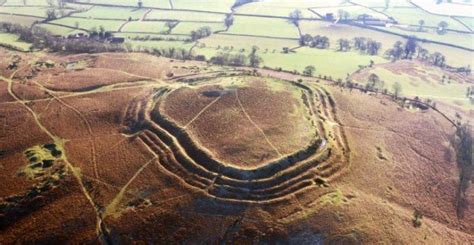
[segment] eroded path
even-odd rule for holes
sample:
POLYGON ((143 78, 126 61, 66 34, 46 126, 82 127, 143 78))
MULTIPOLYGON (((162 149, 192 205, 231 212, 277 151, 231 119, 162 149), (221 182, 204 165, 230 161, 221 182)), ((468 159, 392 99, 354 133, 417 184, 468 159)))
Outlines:
POLYGON ((39 117, 37 113, 27 105, 27 101, 21 99, 14 93, 12 88, 14 83, 13 78, 18 71, 17 69, 8 79, 0 75, 0 80, 6 81, 8 85, 7 90, 9 94, 31 114, 34 120, 36 125, 40 128, 40 130, 50 137, 53 142, 64 150, 60 159, 65 163, 69 170, 73 175, 77 182, 84 196, 88 200, 92 207, 95 212, 97 221, 96 224, 96 230, 98 237, 102 239, 103 241, 108 240, 107 236, 108 232, 106 227, 102 219, 102 214, 97 205, 94 201, 91 195, 87 189, 84 184, 83 178, 81 174, 68 159, 66 150, 65 145, 65 140, 54 134, 50 130, 44 126, 39 117))

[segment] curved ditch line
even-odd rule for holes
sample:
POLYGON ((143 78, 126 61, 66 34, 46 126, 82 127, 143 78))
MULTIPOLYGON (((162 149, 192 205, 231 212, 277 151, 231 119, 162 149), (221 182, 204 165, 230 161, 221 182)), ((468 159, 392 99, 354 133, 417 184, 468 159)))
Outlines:
MULTIPOLYGON (((267 178, 244 180, 234 179, 231 177, 225 176, 221 173, 212 171, 204 168, 191 160, 187 159, 181 155, 181 153, 166 146, 151 130, 149 134, 145 133, 150 139, 154 137, 154 141, 161 149, 158 150, 159 153, 163 153, 162 149, 166 149, 169 154, 173 156, 173 161, 184 167, 188 171, 211 180, 217 176, 221 176, 214 182, 219 183, 226 183, 230 185, 234 185, 244 187, 254 186, 253 189, 266 188, 273 186, 275 182, 281 182, 294 177, 306 170, 311 168, 317 166, 317 161, 321 162, 329 157, 328 155, 324 156, 325 153, 320 153, 324 155, 316 155, 306 161, 294 166, 294 168, 280 172, 278 176, 269 177, 267 178)), ((162 159, 168 159, 165 155, 162 159)))
POLYGON ((281 157, 283 156, 279 151, 271 142, 265 133, 251 118, 243 106, 240 99, 238 95, 238 91, 236 89, 235 94, 236 98, 238 102, 240 108, 246 117, 251 123, 262 135, 271 148, 281 157))
MULTIPOLYGON (((244 196, 240 193, 235 193, 227 192, 227 195, 225 197, 217 191, 209 191, 208 187, 213 184, 210 179, 207 183, 209 184, 196 184, 195 180, 187 178, 184 178, 182 174, 176 173, 172 170, 170 170, 167 166, 163 166, 163 162, 158 160, 159 165, 167 172, 171 175, 177 178, 178 180, 183 182, 184 184, 196 189, 206 195, 219 200, 228 202, 233 203, 272 203, 287 199, 288 198, 287 193, 279 194, 273 194, 273 196, 265 196, 261 197, 254 195, 253 199, 249 199, 244 196)), ((292 193, 303 191, 309 186, 311 185, 312 181, 306 181, 305 184, 306 185, 289 192, 292 193)), ((151 148, 147 148, 151 151, 151 148)), ((226 191, 224 190, 221 189, 221 191, 226 191)))
MULTIPOLYGON (((162 97, 172 90, 165 88, 140 101, 131 103, 126 113, 130 118, 139 121, 144 133, 138 136, 147 148, 151 152, 160 159, 157 164, 185 184, 197 189, 209 196, 216 199, 234 203, 240 203, 244 202, 253 203, 275 202, 288 199, 293 193, 313 188, 322 176, 329 177, 341 169, 344 162, 341 155, 332 153, 331 148, 321 139, 306 148, 294 154, 273 162, 274 166, 264 166, 259 169, 249 170, 237 168, 229 171, 229 166, 224 165, 208 155, 194 143, 184 130, 153 109, 162 104, 162 97)), ((307 85, 295 84, 299 87, 305 89, 314 101, 313 91, 307 85)))
MULTIPOLYGON (((300 151, 292 156, 288 156, 288 158, 280 161, 289 161, 293 158, 297 158, 290 161, 293 163, 296 161, 301 161, 307 158, 308 155, 314 154, 315 150, 321 145, 321 140, 317 140, 317 142, 313 144, 308 145, 308 147, 304 150, 300 151)), ((161 127, 156 124, 152 122, 151 123, 152 128, 150 128, 152 132, 154 132, 158 135, 165 140, 166 144, 179 150, 183 150, 179 147, 177 147, 173 146, 174 140, 173 136, 169 133, 160 128, 161 127)), ((173 131, 177 134, 179 135, 183 133, 182 131, 176 128, 175 129, 171 128, 172 129, 167 129, 173 131)), ((216 161, 211 158, 204 158, 203 160, 206 162, 205 160, 213 162, 215 162, 216 161)), ((162 121, 162 119, 157 119, 158 121, 162 121)), ((189 142, 185 142, 185 144, 189 144, 189 142)), ((244 171, 246 170, 239 169, 239 170, 244 171)), ((225 168, 223 165, 220 167, 225 168)), ((217 161, 216 164, 220 164, 217 161)))
POLYGON ((164 142, 174 150, 180 152, 190 154, 206 168, 214 172, 218 172, 242 180, 249 180, 259 178, 263 178, 274 175, 283 169, 286 169, 290 167, 297 161, 305 159, 309 157, 311 153, 317 151, 321 143, 321 139, 317 140, 311 144, 307 146, 308 147, 293 154, 268 163, 264 166, 253 169, 248 169, 236 168, 219 162, 212 157, 204 150, 197 146, 190 136, 183 130, 154 111, 152 123, 155 123, 156 128, 155 132, 159 134, 163 137, 164 142))
POLYGON ((286 168, 297 161, 301 161, 308 158, 308 156, 313 154, 320 148, 322 141, 321 139, 315 140, 302 150, 298 151, 279 160, 270 163, 267 165, 276 165, 263 168, 251 169, 247 170, 243 169, 233 169, 215 160, 200 150, 195 148, 199 148, 193 141, 189 135, 178 126, 164 117, 158 111, 153 111, 151 115, 152 116, 151 125, 155 125, 154 131, 152 127, 152 130, 163 138, 166 144, 175 147, 179 150, 185 150, 180 147, 176 147, 177 143, 181 143, 180 145, 187 146, 187 150, 191 149, 191 153, 202 162, 213 164, 206 164, 209 169, 216 169, 212 165, 220 166, 224 170, 228 169, 231 173, 235 171, 244 171, 250 176, 254 176, 254 178, 263 178, 255 175, 255 171, 278 171, 284 168, 286 168), (276 167, 282 164, 286 167, 276 167))
POLYGON ((221 95, 215 99, 207 105, 192 118, 183 128, 184 129, 185 129, 190 125, 196 120, 206 111, 223 96, 221 95))

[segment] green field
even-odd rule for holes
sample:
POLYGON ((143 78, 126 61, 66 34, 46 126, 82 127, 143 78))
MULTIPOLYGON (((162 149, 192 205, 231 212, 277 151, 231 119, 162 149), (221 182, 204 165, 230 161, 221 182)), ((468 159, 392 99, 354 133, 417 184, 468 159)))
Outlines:
POLYGON ((0 7, 0 13, 9 14, 16 14, 27 15, 36 17, 41 18, 46 18, 47 15, 46 12, 49 9, 46 7, 2 7, 4 6, 0 7))
MULTIPOLYGON (((38 6, 48 6, 48 4, 47 0, 27 0, 26 3, 27 5, 38 6)), ((22 0, 6 0, 5 4, 3 5, 6 6, 12 5, 15 6, 24 5, 24 1, 22 0)))
POLYGON ((130 18, 135 19, 141 19, 147 11, 146 9, 129 8, 121 7, 114 7, 116 8, 106 7, 96 6, 91 9, 85 12, 77 13, 72 16, 91 18, 95 18, 116 19, 121 19, 126 20, 130 18))
POLYGON ((151 49, 153 48, 160 49, 165 48, 163 49, 170 48, 181 48, 187 50, 188 50, 192 47, 194 43, 187 42, 173 41, 135 41, 131 40, 126 42, 132 45, 133 50, 137 51, 141 51, 139 50, 145 48, 151 49))
MULTIPOLYGON (((438 35, 434 30, 426 28, 430 32, 415 32, 410 29, 379 27, 381 30, 395 32, 391 34, 346 24, 336 24, 318 19, 317 15, 307 9, 311 9, 323 15, 330 13, 337 15, 339 10, 347 10, 352 18, 365 13, 383 19, 388 17, 364 6, 375 7, 386 14, 393 16, 403 24, 417 25, 419 19, 425 18, 426 26, 435 26, 442 20, 449 22, 449 28, 468 29, 452 18, 430 14, 404 0, 390 0, 391 7, 384 11, 384 2, 373 0, 355 0, 351 2, 334 1, 330 2, 307 0, 280 0, 252 2, 235 8, 234 24, 226 32, 224 24, 225 13, 229 13, 235 0, 156 0, 143 0, 143 8, 139 9, 135 0, 79 0, 82 4, 67 3, 69 9, 86 9, 86 11, 38 25, 58 35, 66 36, 77 31, 76 27, 87 30, 98 29, 102 26, 108 31, 114 32, 115 37, 126 37, 126 42, 132 44, 134 50, 141 50, 145 48, 165 48, 172 47, 189 49, 197 43, 182 41, 189 39, 191 32, 205 26, 209 26, 214 33, 209 37, 200 39, 194 49, 195 54, 204 54, 208 59, 220 52, 241 53, 247 55, 253 46, 257 46, 264 65, 273 68, 302 71, 307 65, 314 65, 317 69, 316 74, 329 75, 335 78, 345 78, 347 74, 356 71, 360 65, 368 65, 371 59, 376 63, 389 62, 381 57, 387 49, 391 48, 396 41, 406 41, 397 34, 410 35, 435 41, 454 44, 474 49, 473 35, 449 31, 444 35, 438 35), (296 49, 294 53, 282 54, 282 48, 298 48, 299 30, 285 18, 295 9, 302 10, 303 17, 315 19, 300 21, 301 34, 324 35, 330 39, 331 45, 328 50, 313 49, 306 47, 296 49), (366 56, 355 51, 347 52, 336 52, 338 39, 343 38, 352 40, 356 37, 370 38, 381 43, 382 47, 378 56, 366 56), (178 20, 179 24, 167 35, 166 20, 178 20), (99 6, 94 4, 113 4, 119 7, 99 6), (238 14, 262 15, 265 17, 251 16, 243 16, 238 14), (126 22, 130 18, 140 21, 126 22), (146 7, 155 7, 164 9, 150 9, 146 7), (365 5, 359 7, 353 3, 365 5), (168 41, 156 41, 162 39, 168 41)), ((10 5, 23 4, 23 0, 7 1, 11 7, 0 7, 0 12, 34 15, 42 18, 21 17, 16 15, 0 14, 0 19, 28 25, 45 17, 46 7, 19 7, 10 5)), ((419 43, 432 53, 438 51, 446 55, 449 64, 455 66, 465 66, 473 63, 471 56, 461 49, 430 43, 419 43)), ((473 18, 458 18, 471 27, 473 18)), ((27 1, 28 5, 37 3, 43 6, 46 0, 27 1)))
POLYGON ((334 24, 326 22, 316 21, 303 21, 299 24, 303 34, 311 34, 312 36, 319 35, 327 36, 330 40, 332 49, 337 47, 337 40, 343 38, 351 40, 356 37, 363 37, 370 38, 382 44, 381 50, 380 54, 383 54, 384 51, 392 47, 396 41, 403 41, 403 38, 396 35, 392 35, 372 30, 359 27, 341 24, 334 24))
POLYGON ((288 0, 276 0, 278 1, 255 2, 249 3, 241 6, 237 8, 237 13, 242 14, 264 15, 273 16, 288 17, 290 12, 295 11, 293 10, 298 9, 301 11, 304 18, 320 18, 315 14, 307 9, 315 6, 314 1, 306 0, 296 0, 292 1, 288 0))
POLYGON ((455 45, 471 49, 474 49, 474 34, 465 34, 449 31, 443 35, 438 34, 432 30, 431 31, 417 32, 399 29, 394 27, 395 28, 376 27, 379 29, 389 31, 391 32, 408 36, 416 36, 417 38, 430 40, 439 42, 455 44, 455 45))
POLYGON ((298 42, 294 40, 278 39, 265 38, 255 37, 250 37, 242 36, 238 37, 239 42, 236 42, 236 37, 232 35, 218 34, 214 34, 207 38, 201 40, 198 42, 205 44, 206 47, 216 49, 219 47, 221 48, 228 47, 228 48, 233 47, 236 49, 242 49, 240 48, 249 49, 253 46, 256 46, 262 50, 267 49, 271 51, 275 50, 279 52, 285 47, 293 48, 298 46, 298 42))
POLYGON ((223 23, 210 23, 190 22, 181 22, 172 30, 171 34, 190 35, 191 31, 194 31, 202 27, 206 26, 211 28, 212 32, 223 30, 225 29, 225 27, 223 23))
POLYGON ((42 21, 44 19, 42 18, 34 17, 18 16, 6 14, 0 14, 0 22, 4 22, 2 21, 13 23, 27 26, 31 26, 33 23, 42 21))
POLYGON ((388 18, 384 15, 365 7, 358 6, 347 3, 345 4, 340 6, 334 7, 328 7, 314 8, 313 11, 314 11, 323 16, 324 16, 328 13, 332 13, 337 19, 338 15, 338 12, 341 10, 345 11, 350 14, 348 15, 349 19, 355 19, 360 15, 364 14, 368 14, 376 18, 382 19, 386 19, 388 18))
POLYGON ((474 30, 474 18, 462 17, 454 17, 457 19, 462 22, 462 23, 466 25, 472 30, 474 30))
POLYGON ((420 20, 425 21, 424 26, 437 27, 440 22, 444 21, 448 23, 448 28, 450 29, 464 31, 469 31, 465 26, 449 17, 436 15, 431 14, 423 10, 416 8, 390 8, 383 12, 395 19, 401 24, 418 26, 420 20))
POLYGON ((338 52, 331 50, 326 50, 304 47, 296 50, 296 53, 282 54, 278 52, 276 53, 260 53, 260 54, 264 61, 264 65, 272 68, 276 68, 280 67, 287 70, 295 70, 302 72, 306 66, 313 65, 316 69, 316 74, 331 76, 335 79, 339 78, 344 79, 348 73, 352 73, 359 69, 359 65, 368 65, 372 59, 376 63, 383 63, 388 61, 378 56, 359 55, 357 52, 338 52))
MULTIPOLYGON (((369 7, 374 7, 384 8, 385 6, 385 1, 379 0, 352 0, 352 2, 358 4, 363 5, 369 7)), ((406 0, 391 0, 390 3, 390 7, 412 7, 413 5, 408 2, 410 1, 406 0)))
POLYGON ((220 1, 212 0, 172 0, 173 5, 175 9, 187 9, 205 11, 213 11, 218 12, 229 13, 231 12, 231 8, 234 4, 236 0, 218 0, 220 1))
POLYGON ((244 35, 266 36, 267 37, 293 38, 298 39, 299 37, 298 29, 293 25, 286 20, 282 19, 265 18, 237 16, 234 21, 234 23, 231 27, 226 33, 244 35))
POLYGON ((165 22, 160 22, 140 21, 133 21, 135 22, 130 22, 126 24, 122 30, 122 32, 133 32, 160 33, 164 33, 167 29, 165 26, 165 22))
MULTIPOLYGON (((106 4, 111 5, 126 6, 133 7, 137 6, 137 1, 135 0, 76 0, 76 2, 91 4, 106 4)), ((143 0, 143 7, 147 7, 166 8, 170 8, 169 1, 167 0, 143 0)))
POLYGON ((31 46, 31 44, 18 40, 20 38, 16 35, 8 33, 4 33, 0 32, 0 44, 5 46, 14 48, 20 50, 24 51, 28 51, 31 46))
MULTIPOLYGON (((454 81, 442 83, 438 80, 432 78, 440 75, 434 71, 423 69, 423 72, 427 75, 422 77, 409 75, 410 74, 401 73, 397 74, 389 70, 379 67, 378 67, 370 71, 379 76, 382 81, 383 79, 386 88, 390 90, 395 82, 399 82, 402 86, 402 90, 401 95, 411 97, 418 96, 422 98, 429 98, 433 100, 440 101, 453 105, 462 107, 470 110, 474 109, 474 105, 469 102, 465 95, 466 93, 466 89, 472 84, 454 81)), ((359 81, 362 85, 366 83, 366 81, 359 81)))
POLYGON ((76 31, 76 29, 59 26, 48 24, 40 24, 36 26, 43 28, 52 33, 56 35, 59 35, 66 36, 76 31))
POLYGON ((193 21, 207 21, 211 22, 213 21, 217 22, 218 21, 223 22, 225 18, 225 14, 216 14, 206 13, 187 11, 180 11, 158 10, 152 10, 147 16, 146 20, 168 20, 193 21))
POLYGON ((99 30, 100 26, 104 27, 106 31, 117 31, 119 28, 124 22, 125 21, 105 20, 85 19, 68 17, 66 18, 58 19, 50 22, 54 23, 68 26, 74 28, 78 23, 78 27, 83 29, 90 30, 95 29, 99 30))

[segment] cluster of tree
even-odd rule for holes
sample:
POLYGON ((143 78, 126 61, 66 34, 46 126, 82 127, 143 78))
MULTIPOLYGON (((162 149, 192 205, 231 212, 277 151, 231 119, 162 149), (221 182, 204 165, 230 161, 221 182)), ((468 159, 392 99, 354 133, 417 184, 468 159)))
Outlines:
POLYGON ((186 60, 201 59, 203 58, 200 56, 196 56, 191 52, 187 49, 170 47, 168 48, 151 48, 153 49, 144 48, 142 51, 146 53, 149 53, 154 55, 161 56, 174 59, 186 60))
POLYGON ((314 37, 309 34, 306 34, 301 36, 299 42, 301 46, 308 46, 314 48, 325 49, 329 48, 330 44, 330 41, 328 37, 319 35, 314 36, 314 37))
POLYGON ((247 56, 242 53, 238 53, 234 54, 226 52, 221 52, 211 58, 210 61, 213 64, 220 65, 241 66, 245 66, 247 65, 253 67, 259 67, 262 61, 262 59, 258 56, 257 51, 258 49, 255 45, 251 50, 249 54, 247 56))
POLYGON ((377 55, 382 46, 381 43, 376 41, 369 38, 359 37, 357 37, 353 39, 354 45, 354 49, 358 50, 362 53, 364 53, 370 55, 377 55))
POLYGON ((369 38, 359 37, 355 37, 353 40, 353 45, 351 45, 351 41, 348 39, 342 38, 338 40, 338 51, 340 51, 345 52, 350 50, 353 48, 358 51, 365 54, 372 55, 377 55, 382 46, 381 43, 376 41, 369 38))
POLYGON ((468 196, 466 192, 470 185, 471 181, 474 172, 473 155, 473 141, 472 136, 473 134, 471 125, 468 123, 461 123, 461 116, 456 112, 457 124, 457 128, 455 136, 456 136, 454 144, 456 151, 456 156, 458 167, 460 171, 458 188, 456 194, 456 207, 457 215, 460 219, 464 216, 464 212, 467 207, 468 209, 468 196))
MULTIPOLYGON (((445 67, 446 65, 446 58, 443 54, 439 52, 435 52, 431 54, 430 55, 429 51, 422 47, 418 45, 417 44, 416 51, 416 59, 420 60, 421 61, 429 63, 435 66, 441 67, 445 67)), ((470 72, 470 67, 468 66, 467 68, 461 67, 457 69, 455 69, 459 72, 465 72, 469 74, 470 72)), ((397 47, 401 44, 396 44, 397 47)))
POLYGON ((95 39, 87 39, 83 40, 67 39, 55 36, 47 30, 36 26, 33 29, 22 25, 7 23, 0 23, 0 29, 5 32, 17 34, 20 40, 31 43, 33 49, 48 49, 54 52, 86 53, 109 52, 127 51, 123 45, 102 42, 95 39))
POLYGON ((199 39, 207 37, 211 35, 212 33, 212 31, 210 27, 206 26, 202 27, 201 27, 198 29, 193 31, 192 30, 190 34, 192 42, 193 41, 197 41, 199 39))
POLYGON ((416 53, 418 45, 415 37, 409 37, 405 43, 404 44, 400 41, 395 42, 395 43, 391 49, 387 50, 385 55, 389 58, 393 60, 404 59, 412 59, 414 54, 416 53))
POLYGON ((396 41, 392 48, 386 51, 385 56, 389 58, 393 61, 401 59, 411 59, 416 58, 422 61, 427 62, 435 66, 442 67, 446 67, 446 58, 443 54, 439 52, 435 52, 431 54, 427 50, 420 46, 418 44, 415 37, 409 37, 405 43, 403 43, 400 41, 396 41))

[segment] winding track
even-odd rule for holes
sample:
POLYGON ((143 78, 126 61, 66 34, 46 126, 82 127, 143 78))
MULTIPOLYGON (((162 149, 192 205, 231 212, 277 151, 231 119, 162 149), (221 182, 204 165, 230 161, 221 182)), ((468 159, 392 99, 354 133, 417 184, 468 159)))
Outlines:
POLYGON ((18 97, 13 91, 13 78, 19 70, 16 70, 8 79, 0 75, 0 80, 6 81, 8 85, 7 90, 10 95, 29 112, 30 112, 36 124, 40 129, 43 132, 50 137, 52 141, 63 149, 61 159, 66 165, 69 170, 73 175, 77 182, 82 192, 93 208, 95 212, 96 218, 96 230, 97 236, 101 239, 103 243, 107 243, 108 239, 108 230, 103 221, 103 217, 101 212, 98 206, 85 186, 81 174, 68 159, 65 149, 65 141, 58 136, 53 134, 50 130, 46 128, 40 120, 38 114, 26 104, 26 101, 18 97))

